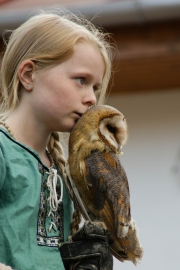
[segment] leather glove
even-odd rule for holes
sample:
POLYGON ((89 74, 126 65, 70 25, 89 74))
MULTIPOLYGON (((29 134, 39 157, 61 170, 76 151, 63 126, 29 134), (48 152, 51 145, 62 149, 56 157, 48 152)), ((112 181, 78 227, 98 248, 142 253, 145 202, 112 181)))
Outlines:
POLYGON ((99 224, 87 221, 72 237, 72 242, 64 242, 59 248, 64 265, 66 270, 113 270, 113 258, 109 247, 107 235, 107 231, 102 226, 96 225, 99 224))
POLYGON ((0 270, 11 270, 13 269, 9 266, 3 265, 5 264, 0 263, 0 270))

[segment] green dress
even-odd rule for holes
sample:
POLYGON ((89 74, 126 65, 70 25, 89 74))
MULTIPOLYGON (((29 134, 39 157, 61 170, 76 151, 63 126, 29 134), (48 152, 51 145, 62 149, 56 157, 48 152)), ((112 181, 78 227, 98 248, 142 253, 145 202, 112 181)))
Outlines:
MULTIPOLYGON (((49 169, 44 165, 36 152, 24 145, 14 140, 8 132, 0 127, 0 262, 10 266, 15 269, 20 270, 60 270, 64 268, 58 248, 60 242, 66 241, 70 233, 70 224, 73 210, 72 203, 66 191, 59 181, 56 188, 57 194, 63 193, 63 200, 58 204, 57 211, 51 211, 50 203, 50 190, 47 185, 49 169)), ((51 206, 53 202, 51 199, 51 206)))

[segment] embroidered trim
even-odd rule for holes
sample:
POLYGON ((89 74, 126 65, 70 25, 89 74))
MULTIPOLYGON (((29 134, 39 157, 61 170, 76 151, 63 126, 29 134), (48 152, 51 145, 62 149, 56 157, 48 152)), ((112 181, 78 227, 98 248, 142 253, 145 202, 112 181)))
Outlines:
POLYGON ((41 246, 55 247, 59 246, 60 240, 59 242, 59 237, 52 237, 48 238, 48 237, 37 236, 38 245, 41 246))
MULTIPOLYGON (((50 205, 49 207, 48 199, 50 192, 47 185, 47 178, 48 176, 45 171, 40 170, 42 174, 42 181, 41 188, 40 201, 38 217, 37 226, 37 239, 38 245, 43 246, 54 247, 59 246, 60 242, 64 242, 63 216, 63 204, 61 201, 57 206, 57 211, 53 213, 54 214, 49 217, 48 218, 48 214, 50 210, 50 205), (51 234, 53 234, 54 232, 54 236, 48 236, 48 231, 49 225, 52 225, 52 229, 51 234)), ((59 184, 56 188, 56 190, 57 194, 61 194, 61 187, 59 184)))

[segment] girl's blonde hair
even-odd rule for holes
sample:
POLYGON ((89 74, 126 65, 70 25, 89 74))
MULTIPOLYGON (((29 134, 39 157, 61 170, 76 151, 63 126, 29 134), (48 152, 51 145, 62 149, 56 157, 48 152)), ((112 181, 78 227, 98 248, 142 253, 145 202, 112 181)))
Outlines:
POLYGON ((81 16, 77 16, 70 13, 58 14, 47 12, 41 12, 41 13, 32 17, 11 33, 6 50, 3 57, 0 76, 1 76, 1 95, 0 118, 6 118, 8 114, 16 108, 19 102, 21 94, 21 87, 17 72, 20 65, 23 61, 28 59, 33 61, 36 63, 37 69, 42 69, 63 62, 69 58, 70 58, 73 53, 75 45, 79 42, 82 41, 90 42, 98 48, 103 57, 105 64, 105 71, 102 88, 99 90, 98 103, 103 103, 105 96, 111 73, 111 46, 107 39, 108 39, 109 35, 103 32, 87 20, 81 16))
MULTIPOLYGON (((38 70, 43 69, 62 62, 70 58, 73 53, 75 45, 79 42, 84 41, 90 43, 98 48, 104 60, 105 66, 105 72, 102 87, 97 97, 98 103, 103 103, 105 98, 108 85, 110 79, 111 71, 112 54, 111 47, 109 40, 109 35, 96 27, 90 22, 81 16, 77 16, 69 12, 55 12, 43 11, 38 14, 33 16, 18 28, 12 32, 8 41, 6 50, 3 57, 0 74, 1 78, 1 92, 0 96, 1 100, 0 111, 0 120, 5 120, 12 111, 18 106, 21 96, 22 85, 19 80, 18 73, 18 68, 23 61, 28 59, 34 61, 38 70)), ((51 154, 57 166, 64 170, 64 162, 62 148, 59 142, 59 138, 58 133, 54 132, 51 135, 48 147, 51 154)))

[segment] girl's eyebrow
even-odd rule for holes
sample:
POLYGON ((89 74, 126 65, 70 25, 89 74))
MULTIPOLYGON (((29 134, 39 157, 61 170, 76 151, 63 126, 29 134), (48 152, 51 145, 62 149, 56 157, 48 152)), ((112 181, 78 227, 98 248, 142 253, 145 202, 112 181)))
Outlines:
POLYGON ((93 75, 91 74, 92 73, 84 70, 79 70, 81 69, 77 70, 73 73, 77 74, 77 76, 82 75, 93 77, 93 75))

